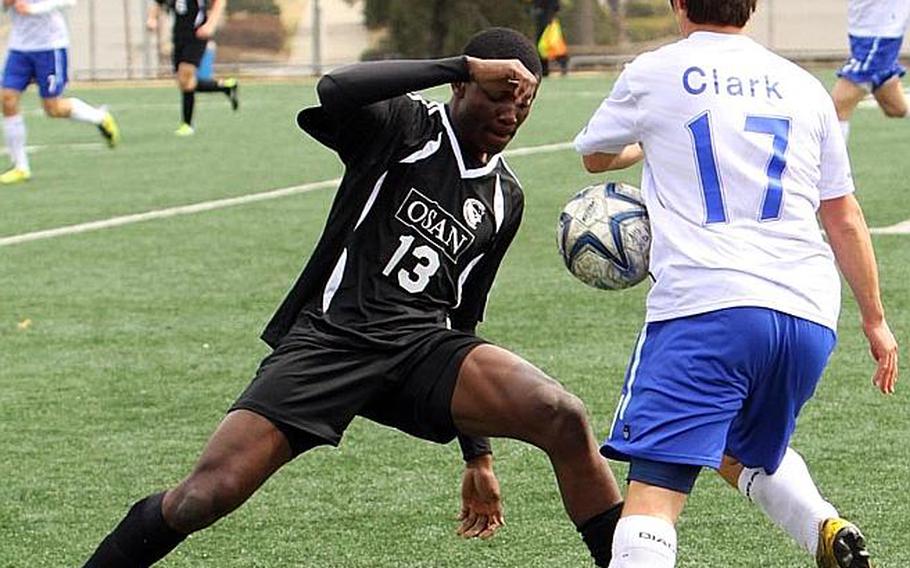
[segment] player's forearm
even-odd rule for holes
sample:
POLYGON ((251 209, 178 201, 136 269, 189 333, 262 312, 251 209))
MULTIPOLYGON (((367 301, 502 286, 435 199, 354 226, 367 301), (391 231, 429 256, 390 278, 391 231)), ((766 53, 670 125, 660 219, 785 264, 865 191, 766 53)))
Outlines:
POLYGON ((343 67, 326 74, 317 84, 317 91, 321 105, 329 112, 340 113, 411 92, 449 83, 470 81, 470 76, 465 56, 434 60, 402 60, 359 63, 343 67))
POLYGON ((884 310, 880 293, 877 265, 869 231, 861 209, 853 196, 832 200, 839 203, 823 202, 820 211, 820 216, 839 267, 850 287, 859 307, 864 326, 874 326, 880 324, 884 317, 884 310))
POLYGON ((42 0, 28 5, 29 14, 36 15, 48 13, 58 9, 75 6, 76 0, 42 0))
POLYGON ((620 152, 616 154, 604 153, 599 152, 583 156, 583 163, 587 171, 591 173, 597 173, 624 169, 632 166, 642 160, 644 156, 643 151, 640 145, 636 143, 627 146, 620 152))

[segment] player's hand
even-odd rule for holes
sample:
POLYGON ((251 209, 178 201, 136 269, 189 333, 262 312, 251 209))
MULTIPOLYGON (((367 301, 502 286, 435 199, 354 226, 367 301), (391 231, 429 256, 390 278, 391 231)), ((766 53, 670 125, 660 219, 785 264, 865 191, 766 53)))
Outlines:
POLYGON ((148 17, 146 21, 146 28, 150 31, 156 31, 158 27, 158 17, 148 17))
POLYGON ((28 3, 24 0, 15 0, 15 3, 13 4, 14 8, 18 14, 23 15, 29 15, 30 11, 28 3))
POLYGON ((864 332, 868 340, 871 354, 877 363, 877 368, 872 381, 884 394, 893 394, 898 377, 898 344, 886 321, 884 319, 879 323, 872 325, 864 325, 864 332))
POLYGON ((461 491, 462 501, 461 511, 458 518, 460 522, 457 533, 464 538, 476 538, 486 539, 491 537, 505 524, 499 483, 493 471, 491 455, 484 455, 476 458, 467 463, 463 474, 461 491))
POLYGON ((203 25, 196 29, 195 34, 197 38, 203 40, 207 40, 213 37, 215 30, 213 24, 212 26, 210 22, 203 25))
POLYGON ((537 91, 538 79, 517 59, 481 59, 467 56, 468 68, 472 81, 476 82, 483 90, 489 93, 501 92, 505 90, 512 91, 515 101, 521 105, 529 105, 537 91))

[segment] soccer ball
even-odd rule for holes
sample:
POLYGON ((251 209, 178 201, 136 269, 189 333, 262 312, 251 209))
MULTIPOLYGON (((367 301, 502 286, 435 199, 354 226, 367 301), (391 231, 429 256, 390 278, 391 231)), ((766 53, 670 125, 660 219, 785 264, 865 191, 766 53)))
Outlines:
POLYGON ((577 193, 566 205, 560 215, 557 230, 558 248, 566 266, 572 274, 584 283, 599 289, 612 290, 623 289, 634 285, 645 279, 648 274, 651 233, 648 214, 638 188, 622 183, 608 182, 602 185, 589 186, 577 193))

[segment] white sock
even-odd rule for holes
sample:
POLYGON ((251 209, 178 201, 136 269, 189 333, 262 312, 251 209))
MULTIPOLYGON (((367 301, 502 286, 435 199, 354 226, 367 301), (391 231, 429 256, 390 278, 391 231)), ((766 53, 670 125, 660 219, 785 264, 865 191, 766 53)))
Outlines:
POLYGON ((840 125, 845 141, 848 140, 850 131, 850 122, 848 121, 840 121, 840 125))
POLYGON ((30 168, 26 151, 26 142, 27 134, 24 120, 21 114, 10 117, 4 117, 3 126, 4 136, 11 160, 16 168, 26 171, 30 171, 30 168))
POLYGON ((675 527, 667 521, 656 517, 640 515, 635 515, 621 518, 616 527, 612 548, 612 558, 609 568, 674 568, 676 560, 677 539, 675 527))
POLYGON ((801 456, 789 447, 780 466, 774 474, 769 476, 761 469, 744 468, 738 480, 738 486, 741 493, 758 505, 761 510, 777 525, 795 539, 800 546, 812 555, 816 553, 820 523, 826 519, 839 516, 837 510, 821 496, 801 456))
POLYGON ((97 125, 101 124, 106 114, 104 110, 92 106, 77 98, 70 98, 71 110, 70 118, 76 121, 85 122, 97 125))

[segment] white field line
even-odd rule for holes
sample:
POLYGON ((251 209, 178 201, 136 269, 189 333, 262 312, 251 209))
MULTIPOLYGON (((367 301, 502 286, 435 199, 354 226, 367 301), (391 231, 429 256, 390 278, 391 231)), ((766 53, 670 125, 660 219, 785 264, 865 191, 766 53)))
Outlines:
POLYGON ((870 228, 870 233, 878 235, 897 235, 910 234, 910 219, 890 226, 878 228, 870 228))
MULTIPOLYGON (((23 243, 100 230, 142 222, 204 212, 289 196, 337 186, 341 179, 336 178, 263 192, 181 206, 172 207, 100 220, 25 233, 0 238, 0 247, 10 246, 23 243)), ((574 146, 571 142, 565 142, 514 149, 504 152, 508 156, 524 156, 570 149, 574 146)), ((910 220, 887 227, 871 230, 875 234, 910 234, 910 220)))
MULTIPOLYGON (((337 186, 341 180, 337 178, 263 192, 248 194, 236 197, 179 206, 82 223, 26 233, 0 238, 0 247, 111 228, 147 221, 174 217, 253 203, 337 186)), ((572 148, 572 144, 567 142, 515 149, 505 153, 510 156, 523 156, 563 150, 572 148)))
MULTIPOLYGON (((65 149, 78 150, 98 150, 106 148, 106 144, 98 143, 74 143, 70 144, 31 145, 26 146, 26 152, 30 154, 47 150, 65 149)), ((4 148, 0 150, 0 155, 8 155, 9 153, 8 149, 4 148)))

